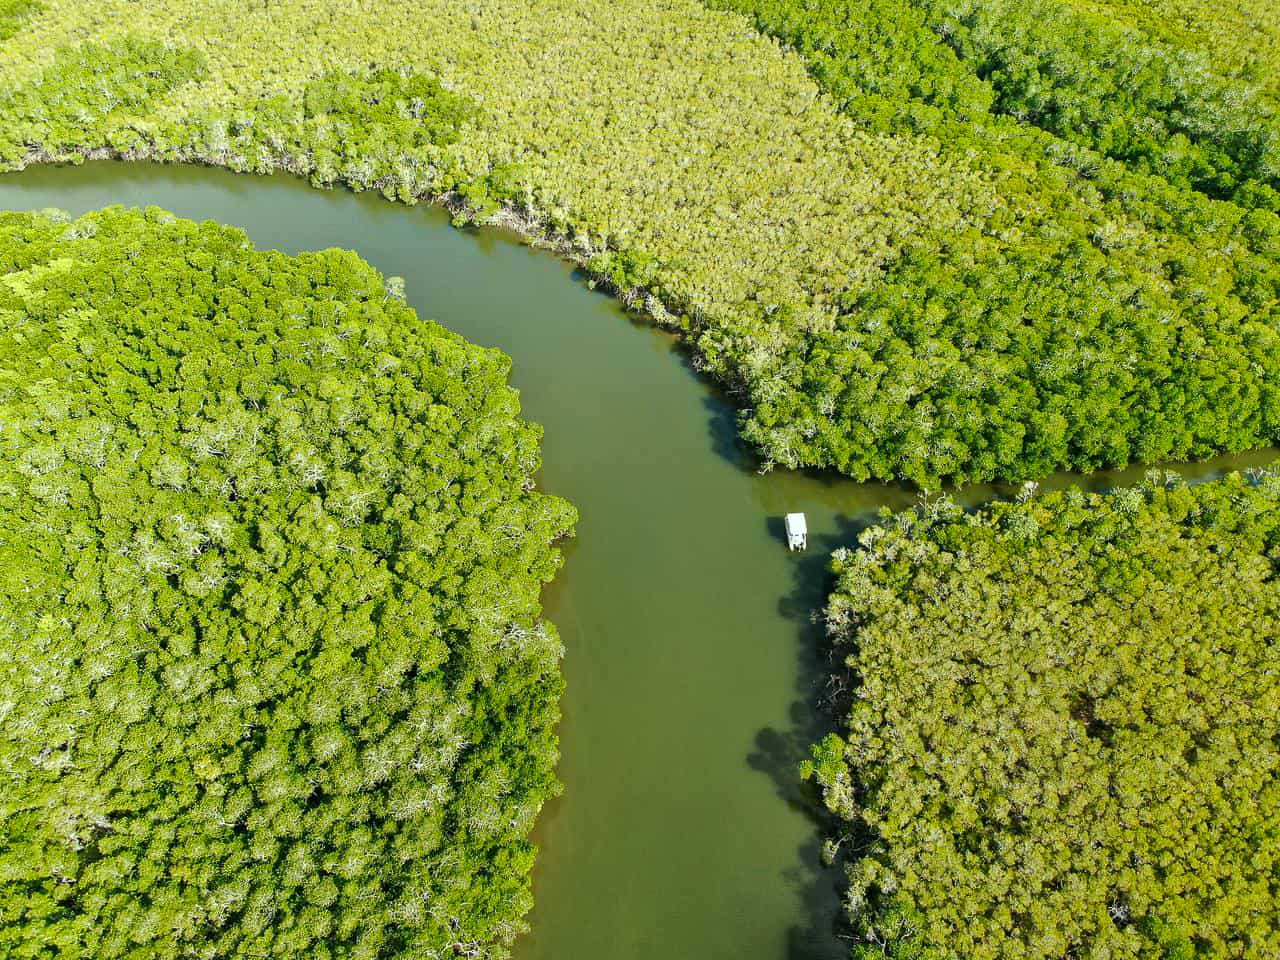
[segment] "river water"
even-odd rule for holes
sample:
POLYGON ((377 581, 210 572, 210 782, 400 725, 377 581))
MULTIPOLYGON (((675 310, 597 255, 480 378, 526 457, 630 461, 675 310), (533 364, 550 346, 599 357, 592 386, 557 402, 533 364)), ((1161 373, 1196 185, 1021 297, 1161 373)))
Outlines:
MULTIPOLYGON (((848 952, 835 933, 839 877, 817 863, 821 825, 813 798, 797 781, 796 765, 827 724, 817 706, 827 668, 810 614, 823 600, 827 554, 852 540, 880 507, 904 508, 916 499, 910 490, 806 474, 756 474, 753 460, 735 444, 733 409, 686 364, 672 338, 630 320, 612 299, 588 290, 570 266, 496 231, 456 231, 441 210, 398 206, 369 194, 315 190, 295 178, 238 176, 220 170, 97 162, 69 168, 38 168, 0 178, 0 209, 62 208, 76 214, 109 204, 158 205, 181 216, 242 226, 257 245, 293 252, 336 246, 353 249, 384 273, 406 277, 408 301, 423 315, 510 356, 526 417, 545 426, 543 487, 576 503, 582 517, 562 574, 545 594, 546 614, 558 625, 567 649, 560 774, 566 790, 540 817, 532 931, 518 943, 518 960, 835 960, 848 952), (808 514, 810 550, 790 555, 782 542, 781 515, 794 509, 808 514)), ((1190 478, 1271 462, 1277 452, 1268 450, 1181 469, 1190 478)), ((1142 476, 1139 469, 1084 478, 1056 477, 1042 485, 1100 488, 1142 476)), ((959 498, 973 504, 1011 491, 971 486, 959 498)))

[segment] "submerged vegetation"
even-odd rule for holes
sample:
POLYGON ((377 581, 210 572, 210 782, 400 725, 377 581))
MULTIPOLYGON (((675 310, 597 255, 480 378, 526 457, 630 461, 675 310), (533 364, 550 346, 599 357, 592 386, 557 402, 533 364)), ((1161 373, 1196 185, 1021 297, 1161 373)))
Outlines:
POLYGON ((239 230, 115 208, 72 221, 57 213, 0 215, 0 887, 0 954, 15 957, 271 957, 504 957, 530 906, 531 828, 540 806, 554 791, 561 648, 553 627, 539 619, 539 591, 560 563, 553 545, 574 523, 570 506, 534 490, 540 431, 521 420, 506 360, 417 317, 400 299, 401 286, 345 251, 298 255, 255 251, 239 230))
POLYGON ((1280 595, 1275 588, 1280 540, 1280 477, 1266 472, 1188 487, 1167 474, 1101 497, 1072 491, 999 504, 972 515, 942 499, 863 532, 860 550, 837 553, 838 584, 826 612, 828 630, 846 656, 852 682, 846 732, 822 742, 807 767, 847 831, 830 846, 847 854, 849 914, 861 943, 855 955, 939 960, 1092 956, 1154 960, 1274 956, 1280 949, 1275 886, 1280 845, 1280 595))
MULTIPOLYGON (((1220 20, 1194 0, 1161 0, 1186 8, 1176 30, 1151 0, 1121 3, 879 0, 854 8, 834 0, 716 0, 712 11, 690 0, 532 3, 369 2, 354 19, 338 0, 288 0, 260 8, 229 3, 44 0, 0 49, 0 72, 11 92, 0 99, 0 160, 9 165, 97 152, 219 163, 240 170, 286 169, 398 198, 447 197, 463 215, 484 219, 508 209, 526 230, 554 242, 656 320, 686 332, 702 366, 730 385, 744 406, 743 432, 770 464, 831 466, 857 478, 1004 479, 1241 449, 1280 437, 1280 348, 1273 330, 1280 276, 1275 97, 1252 82, 1267 71, 1273 48, 1251 40, 1217 58, 1204 51, 1220 20), (799 57, 749 29, 753 23, 786 42, 799 57)), ((1243 0, 1220 16, 1245 19, 1243 0)), ((1271 37, 1265 10, 1256 28, 1271 37)))

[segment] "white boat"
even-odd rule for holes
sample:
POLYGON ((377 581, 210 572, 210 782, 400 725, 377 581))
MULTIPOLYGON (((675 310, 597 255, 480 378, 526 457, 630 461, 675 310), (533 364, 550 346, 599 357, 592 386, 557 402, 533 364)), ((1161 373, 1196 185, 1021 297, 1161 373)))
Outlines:
POLYGON ((807 527, 805 515, 801 513, 790 513, 785 516, 785 524, 788 546, 790 550, 803 550, 807 548, 807 527))

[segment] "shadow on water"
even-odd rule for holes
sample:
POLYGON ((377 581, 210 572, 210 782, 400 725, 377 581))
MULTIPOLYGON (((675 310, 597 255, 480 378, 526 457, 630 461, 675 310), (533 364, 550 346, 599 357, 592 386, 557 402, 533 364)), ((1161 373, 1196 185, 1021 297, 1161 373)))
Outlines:
MULTIPOLYGON (((855 542, 859 532, 875 519, 872 513, 853 518, 837 516, 834 528, 810 532, 809 550, 794 559, 791 589, 779 602, 778 611, 794 628, 797 680, 785 730, 767 726, 756 733, 754 749, 747 758, 748 766, 770 778, 781 800, 808 818, 813 825, 812 837, 798 848, 798 865, 783 874, 788 883, 797 889, 804 910, 801 919, 788 930, 788 960, 837 960, 848 955, 842 936, 841 890, 844 878, 838 867, 826 867, 821 862, 822 838, 836 832, 837 821, 827 811, 815 786, 800 779, 799 764, 810 755, 811 746, 838 727, 831 681, 836 672, 835 651, 827 639, 820 614, 833 582, 828 566, 832 551, 855 542)), ((770 539, 786 543, 783 518, 770 516, 765 521, 770 539)))
MULTIPOLYGON (((708 433, 713 453, 736 468, 753 472, 758 469, 758 461, 754 454, 742 443, 737 430, 737 415, 726 399, 716 391, 705 396, 702 401, 708 421, 708 433)), ((693 369, 686 359, 686 365, 693 369)))

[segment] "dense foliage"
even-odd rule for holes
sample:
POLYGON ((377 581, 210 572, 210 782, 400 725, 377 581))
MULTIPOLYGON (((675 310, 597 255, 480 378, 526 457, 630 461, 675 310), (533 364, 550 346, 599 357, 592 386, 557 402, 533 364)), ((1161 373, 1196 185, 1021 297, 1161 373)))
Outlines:
POLYGON ((0 214, 0 955, 8 957, 503 957, 530 905, 531 825, 554 783, 561 652, 554 628, 539 619, 539 590, 559 565, 552 543, 571 527, 572 508, 533 489, 540 432, 520 419, 506 359, 416 317, 374 270, 349 252, 299 255, 255 251, 239 230, 115 208, 72 222, 57 214, 0 214))
POLYGON ((7 39, 17 33, 26 18, 36 12, 39 5, 37 0, 0 0, 0 41, 7 39))
POLYGON ((855 956, 943 960, 1085 956, 1158 960, 1275 956, 1280 948, 1280 591, 1280 476, 1264 472, 1188 487, 1166 474, 1105 496, 1069 492, 999 504, 968 516, 948 501, 933 502, 863 532, 860 550, 836 553, 838 584, 827 609, 827 626, 852 673, 847 731, 817 746, 805 773, 817 777, 830 808, 845 822, 849 880, 848 909, 860 941, 855 956))
POLYGON ((1178 47, 1205 53, 1220 73, 1258 85, 1274 105, 1280 104, 1280 45, 1275 41, 1280 34, 1280 7, 1268 0, 1092 0, 1073 0, 1078 7, 1103 11, 1118 22, 1135 26, 1178 47))
MULTIPOLYGON (((840 0, 800 3, 793 0, 725 0, 724 4, 754 14, 761 26, 786 38, 804 53, 815 75, 852 116, 878 129, 928 128, 947 143, 996 117, 1009 117, 1179 186, 1192 186, 1219 197, 1280 209, 1280 132, 1269 104, 1247 85, 1213 73, 1201 52, 1173 45, 1062 0, 969 0, 961 4, 932 0, 875 0, 863 10, 840 0)), ((1033 158, 1055 145, 1044 138, 1022 137, 1022 152, 1033 158)), ((998 131, 1003 140, 1015 135, 1012 128, 998 131)))
POLYGON ((0 47, 0 164, 107 151, 265 171, 281 167, 405 200, 444 196, 475 219, 503 216, 575 257, 655 319, 687 333, 702 366, 728 383, 744 405, 743 432, 769 464, 830 466, 854 476, 916 480, 1011 478, 1257 446, 1277 439, 1275 311, 1280 289, 1276 97, 1252 87, 1274 54, 1274 15, 1262 10, 1250 28, 1261 37, 1216 60, 1206 50, 1219 22, 1241 21, 1260 0, 1235 0, 1217 16, 1196 0, 964 0, 714 0, 715 11, 691 0, 406 2, 367 0, 355 17, 344 0, 283 0, 260 6, 217 0, 194 8, 183 0, 45 0, 0 47), (1159 5, 1185 7, 1184 27, 1153 28, 1159 5), (801 54, 749 30, 752 22, 801 54))
POLYGON ((914 244, 887 266, 881 282, 841 298, 841 314, 776 381, 753 383, 748 435, 781 458, 828 463, 857 476, 1038 476, 1065 465, 1086 470, 1129 462, 1191 457, 1263 444, 1277 437, 1275 313, 1280 280, 1279 128, 1267 104, 1234 78, 1213 74, 1196 51, 1177 48, 1084 9, 1050 2, 879 0, 853 7, 842 0, 722 0, 800 50, 815 77, 848 115, 871 132, 937 136, 945 155, 961 155, 996 173, 998 192, 1029 212, 1003 229, 914 244), (797 422, 810 424, 808 437, 789 430, 797 422))
POLYGON ((174 48, 162 42, 127 38, 112 45, 89 44, 63 50, 48 71, 33 81, 0 94, 0 108, 5 122, 0 127, 0 150, 7 156, 21 155, 24 150, 37 148, 57 158, 103 146, 100 138, 107 133, 109 145, 124 152, 144 144, 144 131, 129 128, 128 122, 145 114, 156 99, 205 72, 202 58, 192 50, 174 48))

